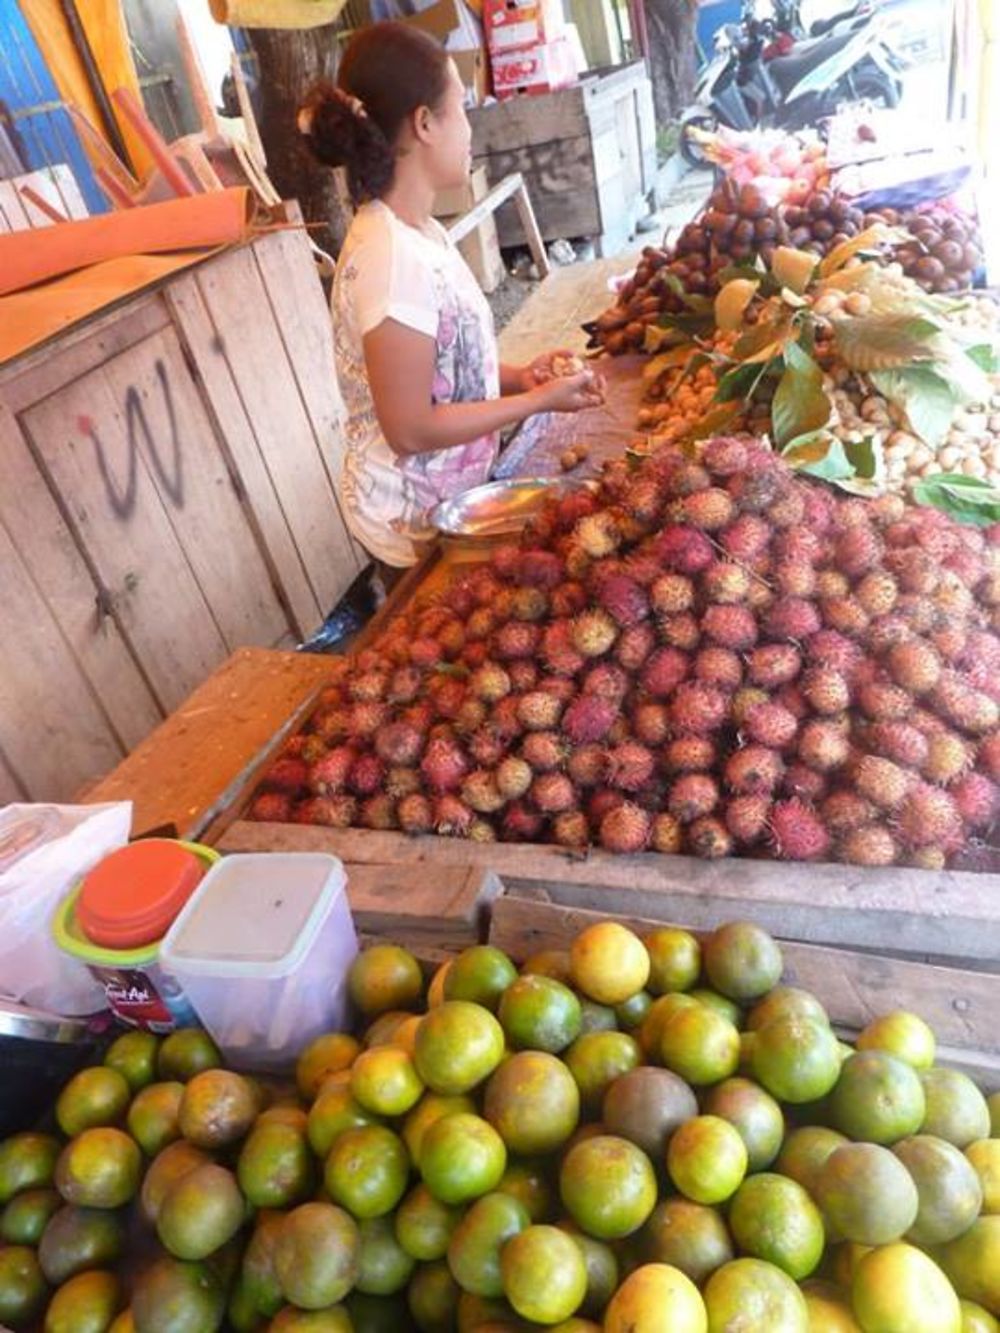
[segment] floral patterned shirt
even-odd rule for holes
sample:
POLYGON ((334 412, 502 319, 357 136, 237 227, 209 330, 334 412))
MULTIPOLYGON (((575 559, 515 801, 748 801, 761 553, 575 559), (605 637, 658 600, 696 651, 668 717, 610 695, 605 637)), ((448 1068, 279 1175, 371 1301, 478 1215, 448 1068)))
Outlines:
POLYGON ((346 449, 340 484, 340 500, 353 535, 377 558, 396 567, 411 565, 418 559, 414 541, 430 537, 426 515, 435 505, 487 480, 498 453, 499 437, 495 432, 465 445, 403 458, 393 452, 380 429, 366 373, 362 338, 388 318, 435 339, 434 403, 480 401, 500 396, 499 365, 492 312, 469 267, 442 227, 435 223, 432 237, 406 224, 378 200, 361 206, 352 222, 337 265, 332 301, 337 374, 346 409, 346 449))

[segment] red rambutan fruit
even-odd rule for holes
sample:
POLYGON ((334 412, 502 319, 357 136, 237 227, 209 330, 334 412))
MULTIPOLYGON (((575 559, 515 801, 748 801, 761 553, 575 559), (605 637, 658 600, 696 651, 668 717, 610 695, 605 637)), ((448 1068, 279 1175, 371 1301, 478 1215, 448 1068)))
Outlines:
POLYGON ((720 795, 718 786, 714 778, 706 773, 685 773, 672 783, 667 796, 667 810, 676 818, 686 824, 702 816, 710 814, 718 804, 720 795))
POLYGON ((771 832, 777 855, 783 859, 797 861, 809 861, 818 860, 828 853, 831 843, 829 832, 815 810, 800 800, 792 799, 774 804, 770 819, 771 832))
POLYGON ((428 744, 420 764, 420 769, 425 781, 432 791, 442 793, 457 790, 468 771, 468 762, 462 749, 455 741, 442 738, 434 738, 428 744))
POLYGON ((281 823, 289 822, 292 812, 292 797, 286 792, 272 791, 261 793, 255 797, 249 809, 248 816, 249 820, 281 823))
POLYGON ((651 830, 651 820, 648 813, 632 803, 623 802, 603 815, 599 827, 599 841, 602 848, 613 853, 624 854, 638 853, 646 848, 651 830))

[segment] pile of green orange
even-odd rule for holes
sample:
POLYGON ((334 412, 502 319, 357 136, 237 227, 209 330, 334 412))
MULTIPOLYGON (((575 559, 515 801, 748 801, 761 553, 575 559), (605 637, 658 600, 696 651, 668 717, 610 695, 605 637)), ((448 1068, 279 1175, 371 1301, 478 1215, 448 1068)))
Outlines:
POLYGON ((440 968, 426 988, 418 962, 401 947, 377 946, 358 956, 349 979, 364 1035, 327 1034, 302 1051, 294 1085, 268 1084, 224 1069, 207 1034, 189 1029, 162 1040, 132 1032, 66 1086, 54 1110, 60 1134, 21 1134, 0 1145, 0 1326, 48 1333, 213 1333, 217 1329, 368 1333, 523 1333, 537 1325, 569 1333, 727 1333, 997 1333, 1000 1313, 1000 1093, 987 1101, 968 1077, 935 1064, 934 1034, 912 1013, 876 1019, 850 1048, 836 1037, 817 998, 780 983, 782 960, 774 940, 751 924, 726 925, 700 943, 683 929, 660 928, 644 938, 607 921, 583 931, 569 950, 539 953, 520 970, 497 948, 473 947, 440 968))

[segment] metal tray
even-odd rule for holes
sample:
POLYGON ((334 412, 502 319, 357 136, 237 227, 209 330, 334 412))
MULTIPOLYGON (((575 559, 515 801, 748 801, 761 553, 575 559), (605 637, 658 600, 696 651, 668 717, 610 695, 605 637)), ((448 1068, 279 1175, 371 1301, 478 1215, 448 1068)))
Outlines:
POLYGON ((488 483, 471 489, 436 506, 429 516, 429 521, 440 532, 447 535, 467 537, 491 537, 519 532, 548 498, 583 488, 594 489, 594 483, 557 477, 537 477, 533 478, 516 478, 488 483))

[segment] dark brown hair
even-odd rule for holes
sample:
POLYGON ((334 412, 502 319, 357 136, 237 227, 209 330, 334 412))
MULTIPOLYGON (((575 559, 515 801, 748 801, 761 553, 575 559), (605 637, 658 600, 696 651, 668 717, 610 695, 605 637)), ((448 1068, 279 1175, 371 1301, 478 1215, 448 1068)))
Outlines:
POLYGON ((436 108, 447 88, 448 54, 433 37, 404 22, 382 22, 360 29, 348 43, 338 69, 336 87, 328 82, 317 84, 308 95, 299 120, 314 156, 328 167, 346 166, 349 190, 355 203, 380 197, 392 183, 398 136, 408 117, 421 106, 436 108), (361 107, 351 105, 355 98, 361 107))

